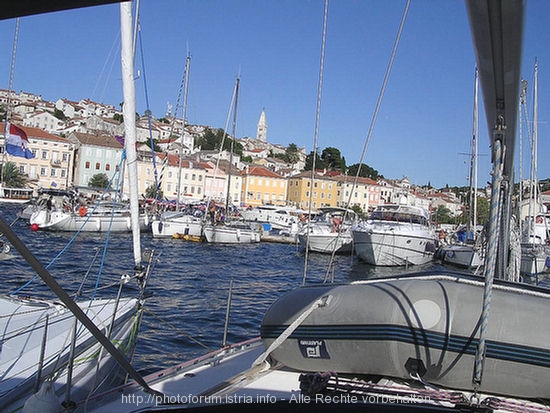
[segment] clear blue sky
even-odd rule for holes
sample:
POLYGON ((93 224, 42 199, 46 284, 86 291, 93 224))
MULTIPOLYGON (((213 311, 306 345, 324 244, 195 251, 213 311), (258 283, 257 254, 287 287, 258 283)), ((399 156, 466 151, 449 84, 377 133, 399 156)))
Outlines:
MULTIPOLYGON (((137 111, 142 114, 146 108, 144 77, 145 73, 150 108, 156 117, 164 117, 169 101, 175 108, 188 50, 192 56, 189 87, 187 117, 190 123, 224 128, 237 73, 242 76, 236 137, 256 136, 256 127, 262 108, 266 110, 269 142, 285 145, 295 143, 309 152, 313 148, 323 8, 324 0, 141 0, 141 34, 143 57, 138 53, 135 63, 142 76, 137 81, 137 111)), ((379 114, 364 162, 389 178, 408 177, 414 184, 467 185, 471 133, 475 58, 464 2, 457 0, 413 0, 379 114)), ((319 150, 331 146, 339 148, 348 165, 359 162, 406 0, 333 0, 330 4, 318 144, 319 150)), ((120 64, 119 5, 108 5, 21 18, 13 88, 42 95, 47 100, 87 98, 118 106, 122 99, 120 64)), ((532 84, 534 59, 539 61, 539 178, 550 178, 550 164, 544 161, 550 153, 550 74, 550 1, 532 0, 527 3, 523 57, 523 76, 532 84)), ((15 20, 0 21, 0 87, 8 89, 15 20)), ((490 156, 487 128, 483 111, 480 116, 480 186, 489 180, 490 156)), ((530 88, 529 107, 532 111, 532 92, 530 88)))

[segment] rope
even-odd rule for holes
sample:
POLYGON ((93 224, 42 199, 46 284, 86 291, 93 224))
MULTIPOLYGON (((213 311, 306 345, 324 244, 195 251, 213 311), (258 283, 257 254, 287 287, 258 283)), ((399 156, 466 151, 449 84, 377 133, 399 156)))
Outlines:
POLYGON ((282 332, 280 336, 275 339, 266 351, 259 356, 253 363, 252 366, 254 367, 264 363, 269 355, 285 341, 302 323, 312 312, 318 308, 326 306, 329 302, 330 296, 324 296, 317 300, 308 308, 292 323, 282 332))
POLYGON ((506 275, 506 280, 516 282, 520 282, 521 255, 521 246, 519 229, 514 216, 511 217, 510 234, 510 251, 509 264, 507 268, 506 275))
POLYGON ((139 29, 137 34, 139 38, 139 42, 141 61, 143 76, 144 89, 146 105, 147 110, 146 110, 148 125, 150 144, 152 155, 153 170, 154 172, 155 185, 157 189, 157 199, 158 197, 158 189, 160 189, 156 164, 155 154, 154 143, 152 132, 151 112, 150 107, 149 101, 147 84, 145 72, 145 66, 143 50, 141 33, 141 29, 139 29))

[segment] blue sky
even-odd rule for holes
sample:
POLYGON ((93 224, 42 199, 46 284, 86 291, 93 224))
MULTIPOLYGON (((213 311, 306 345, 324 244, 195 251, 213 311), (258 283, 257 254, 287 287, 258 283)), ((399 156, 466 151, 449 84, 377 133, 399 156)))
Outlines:
MULTIPOLYGON (((141 76, 136 82, 138 113, 146 111, 146 89, 150 108, 156 117, 164 117, 169 101, 175 111, 187 53, 192 54, 187 115, 190 123, 224 128, 236 76, 240 73, 241 83, 236 135, 254 137, 261 110, 265 107, 268 126, 268 141, 285 145, 294 143, 308 151, 313 149, 322 22, 324 0, 141 0, 141 46, 144 52, 135 58, 141 76)), ((389 178, 407 177, 415 184, 467 186, 472 119, 475 58, 464 2, 457 0, 412 0, 399 47, 364 162, 389 178)), ((333 0, 329 5, 326 51, 318 142, 319 150, 331 146, 340 149, 348 165, 359 162, 405 5, 406 0, 333 0)), ((108 5, 20 18, 13 89, 39 94, 46 100, 87 98, 118 106, 122 99, 120 64, 119 5, 108 5)), ((550 80, 550 1, 530 0, 526 9, 522 74, 530 83, 529 108, 531 112, 533 66, 536 57, 539 63, 539 178, 550 178, 550 164, 543 161, 550 152, 549 136, 550 80)), ((0 87, 8 89, 15 20, 3 20, 0 27, 0 87)), ((490 180, 490 151, 485 117, 481 111, 479 145, 479 185, 490 180)), ((523 152, 530 150, 524 142, 523 152)))

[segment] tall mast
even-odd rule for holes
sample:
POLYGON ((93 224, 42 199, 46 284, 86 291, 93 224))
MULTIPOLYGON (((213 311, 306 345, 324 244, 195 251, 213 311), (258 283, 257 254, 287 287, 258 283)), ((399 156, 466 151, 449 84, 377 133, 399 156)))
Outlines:
POLYGON ((478 161, 478 101, 479 79, 478 67, 475 70, 474 95, 473 120, 473 126, 471 148, 470 179, 470 196, 469 225, 468 231, 473 231, 474 235, 477 224, 477 193, 478 169, 477 165, 478 161))
POLYGON ((178 166, 178 176, 177 191, 176 210, 179 211, 180 209, 181 185, 182 166, 183 150, 183 143, 185 134, 186 118, 187 103, 188 89, 188 84, 190 64, 191 59, 189 53, 186 59, 185 71, 184 90, 184 100, 182 118, 183 116, 183 124, 181 136, 181 144, 179 153, 178 166))
POLYGON ((130 206, 132 226, 134 259, 136 268, 141 266, 140 224, 139 223, 139 201, 137 191, 138 184, 137 177, 137 153, 136 148, 135 97, 134 70, 134 61, 132 28, 131 3, 122 2, 120 6, 121 14, 121 64, 123 88, 123 113, 125 132, 125 146, 130 198, 130 206))
POLYGON ((233 156, 234 142, 236 135, 236 124, 237 114, 238 98, 240 78, 238 76, 236 80, 235 87, 234 96, 235 96, 233 113, 232 136, 230 150, 230 155, 229 168, 227 190, 226 203, 225 207, 226 215, 227 216, 229 212, 230 201, 231 191, 231 182, 232 170, 233 156))

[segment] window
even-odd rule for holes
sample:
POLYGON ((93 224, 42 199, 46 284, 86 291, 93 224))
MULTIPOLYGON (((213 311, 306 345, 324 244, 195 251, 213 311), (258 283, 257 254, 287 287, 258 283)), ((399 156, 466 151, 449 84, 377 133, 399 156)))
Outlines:
POLYGON ((40 170, 40 175, 42 176, 46 176, 47 172, 47 169, 43 167, 40 170))
POLYGON ((56 169, 54 168, 52 168, 50 172, 50 176, 53 177, 57 176, 56 175, 56 169))
POLYGON ((42 153, 41 157, 43 160, 47 160, 48 158, 48 152, 46 151, 42 151, 42 153))
POLYGON ((100 169, 100 164, 98 161, 95 166, 95 169, 98 170, 100 169))
POLYGON ((88 161, 86 161, 85 166, 86 169, 89 169, 90 167, 90 162, 88 161))
POLYGON ((106 164, 105 166, 105 170, 108 171, 110 171, 110 164, 106 164))

